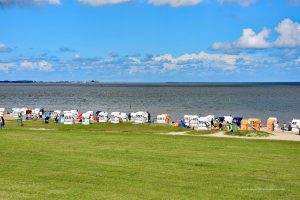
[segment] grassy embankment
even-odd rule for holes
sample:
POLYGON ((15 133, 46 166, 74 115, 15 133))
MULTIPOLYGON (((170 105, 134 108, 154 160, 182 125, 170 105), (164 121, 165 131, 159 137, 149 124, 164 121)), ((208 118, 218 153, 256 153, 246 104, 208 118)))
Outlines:
POLYGON ((300 165, 300 142, 254 140, 202 137, 178 136, 155 134, 164 132, 185 131, 186 129, 172 127, 149 125, 111 124, 94 124, 90 126, 53 124, 46 125, 39 122, 27 122, 24 127, 16 127, 16 121, 8 123, 6 129, 0 130, 0 199, 162 199, 300 199, 300 173, 298 169, 300 165), (43 127, 49 130, 36 130, 43 127))

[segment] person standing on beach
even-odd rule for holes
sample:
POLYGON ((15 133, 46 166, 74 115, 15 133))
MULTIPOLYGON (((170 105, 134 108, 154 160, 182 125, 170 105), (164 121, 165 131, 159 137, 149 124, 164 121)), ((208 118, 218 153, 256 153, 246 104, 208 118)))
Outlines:
POLYGON ((39 117, 41 120, 43 113, 43 109, 40 109, 39 113, 39 117))
POLYGON ((128 121, 131 121, 131 113, 129 113, 128 116, 128 121))
POLYGON ((55 123, 58 123, 58 114, 55 114, 55 118, 54 121, 55 119, 55 123))
POLYGON ((4 128, 5 126, 5 121, 3 116, 1 116, 0 125, 1 128, 4 128))
POLYGON ((148 116, 148 123, 151 123, 151 116, 149 112, 147 112, 148 116))
POLYGON ((292 131, 292 127, 290 122, 288 126, 288 131, 292 131))
POLYGON ((272 126, 272 131, 273 133, 275 129, 275 125, 273 121, 272 126))

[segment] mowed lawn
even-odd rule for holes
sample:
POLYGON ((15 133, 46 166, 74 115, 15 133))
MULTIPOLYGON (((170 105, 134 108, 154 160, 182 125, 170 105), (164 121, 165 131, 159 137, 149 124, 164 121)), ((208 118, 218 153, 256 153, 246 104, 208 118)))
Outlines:
POLYGON ((0 199, 162 199, 300 199, 300 142, 254 140, 185 136, 162 135, 157 133, 186 130, 180 128, 152 125, 110 124, 94 124, 90 126, 54 124, 45 125, 41 121, 31 122, 26 122, 24 127, 16 127, 16 121, 7 123, 7 128, 0 130, 0 199), (44 128, 52 130, 40 130, 36 128, 44 128))

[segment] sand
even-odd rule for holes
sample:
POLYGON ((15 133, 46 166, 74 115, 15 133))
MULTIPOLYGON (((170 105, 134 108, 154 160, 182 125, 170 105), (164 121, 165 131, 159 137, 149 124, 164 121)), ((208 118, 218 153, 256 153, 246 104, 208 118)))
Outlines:
POLYGON ((250 137, 244 136, 240 136, 226 135, 223 131, 211 134, 199 135, 189 134, 189 132, 188 131, 182 132, 172 132, 162 133, 160 134, 168 135, 172 135, 183 136, 181 135, 187 136, 206 137, 213 137, 232 138, 253 139, 266 140, 276 140, 295 141, 300 141, 300 136, 298 133, 290 132, 271 132, 266 129, 267 128, 262 128, 261 131, 263 131, 271 133, 272 135, 265 137, 256 137, 252 136, 250 137))
POLYGON ((300 135, 298 135, 294 133, 285 133, 275 132, 271 135, 267 137, 253 137, 241 136, 237 136, 227 135, 223 133, 225 132, 218 132, 216 133, 207 135, 203 135, 203 136, 214 137, 233 138, 237 138, 250 139, 270 140, 278 140, 295 141, 300 141, 300 135))

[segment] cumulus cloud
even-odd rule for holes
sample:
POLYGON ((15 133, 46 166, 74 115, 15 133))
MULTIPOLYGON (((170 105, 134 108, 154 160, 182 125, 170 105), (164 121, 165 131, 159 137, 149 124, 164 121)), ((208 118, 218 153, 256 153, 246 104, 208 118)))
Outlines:
POLYGON ((250 5, 255 3, 257 1, 255 0, 218 0, 218 2, 223 3, 236 3, 244 7, 250 6, 250 5))
POLYGON ((251 53, 227 54, 225 53, 210 53, 202 51, 203 52, 197 53, 184 54, 177 56, 170 54, 165 54, 153 56, 149 58, 142 56, 137 57, 133 56, 124 56, 112 57, 110 56, 102 58, 87 58, 83 57, 79 60, 70 60, 54 65, 57 66, 56 70, 64 70, 68 71, 81 70, 85 71, 88 70, 93 70, 93 73, 118 74, 126 75, 126 73, 130 75, 141 74, 157 75, 164 74, 176 74, 194 76, 205 73, 238 73, 244 71, 249 71, 253 72, 257 69, 267 68, 272 66, 272 69, 279 67, 286 68, 295 67, 297 63, 295 61, 296 57, 283 57, 280 55, 267 55, 265 52, 251 53))
POLYGON ((0 71, 6 71, 10 69, 11 68, 15 67, 17 65, 14 63, 0 63, 0 71))
POLYGON ((90 6, 99 6, 110 5, 124 3, 132 1, 130 0, 79 0, 79 2, 90 6))
POLYGON ((48 71, 52 71, 53 69, 53 65, 50 63, 44 60, 36 62, 26 61, 28 60, 24 61, 20 63, 20 68, 18 69, 23 70, 31 70, 48 71))
POLYGON ((236 41, 232 42, 217 42, 212 45, 212 49, 225 49, 244 48, 258 49, 271 47, 270 46, 270 43, 266 41, 270 33, 270 30, 265 28, 260 32, 257 35, 252 29, 248 28, 246 29, 244 29, 243 32, 242 36, 236 41))
POLYGON ((127 76, 131 78, 141 76, 146 77, 151 76, 155 77, 174 76, 198 77, 204 75, 210 75, 254 73, 259 73, 264 70, 282 70, 283 72, 287 70, 300 70, 300 55, 296 49, 292 49, 294 52, 292 56, 283 56, 288 49, 276 49, 274 54, 269 51, 263 51, 241 52, 234 54, 210 52, 189 53, 179 55, 167 54, 169 53, 153 56, 142 55, 117 56, 117 57, 109 55, 105 57, 80 57, 80 59, 68 58, 46 57, 15 58, 10 60, 0 61, 0 70, 6 73, 27 73, 27 71, 36 72, 42 71, 49 72, 55 72, 59 74, 72 73, 76 72, 80 78, 81 73, 88 73, 93 75, 118 77, 118 78, 127 76))
POLYGON ((236 62, 240 57, 239 55, 221 54, 210 54, 205 52, 201 52, 198 54, 185 54, 178 57, 174 57, 170 54, 167 54, 159 56, 153 57, 153 60, 158 62, 162 62, 165 70, 174 70, 179 69, 183 67, 190 66, 206 66, 214 68, 217 68, 225 70, 232 70, 236 68, 236 62))
POLYGON ((150 3, 154 5, 160 6, 163 5, 167 5, 173 7, 187 6, 191 6, 196 5, 204 1, 202 0, 149 0, 149 4, 150 3))
MULTIPOLYGON (((201 3, 205 1, 203 0, 148 0, 149 3, 154 5, 159 6, 165 5, 173 7, 188 6, 193 6, 201 3)), ((77 0, 81 3, 92 6, 101 6, 108 5, 117 4, 134 1, 132 0, 77 0)), ((250 5, 255 3, 257 1, 255 0, 217 0, 218 2, 222 4, 225 3, 236 3, 244 7, 250 6, 250 5)), ((293 0, 295 1, 297 0, 293 0)))
POLYGON ((274 46, 279 47, 291 47, 289 48, 299 47, 300 45, 300 24, 291 20, 287 18, 288 19, 284 19, 281 23, 280 21, 279 25, 274 29, 278 32, 279 36, 275 41, 274 44, 274 46))
POLYGON ((61 4, 60 0, 0 0, 0 7, 2 7, 17 6, 24 7, 29 6, 42 5, 46 4, 59 5, 61 4))
POLYGON ((0 43, 0 53, 10 52, 12 50, 4 44, 2 43, 0 43))
POLYGON ((230 49, 255 49, 278 48, 295 48, 300 47, 300 24, 291 20, 287 18, 280 22, 276 28, 275 26, 275 30, 278 34, 278 37, 273 41, 267 41, 270 34, 271 30, 265 28, 260 32, 256 34, 251 28, 243 29, 243 33, 241 37, 237 40, 232 42, 216 42, 210 47, 215 50, 223 49, 227 50, 230 49))

